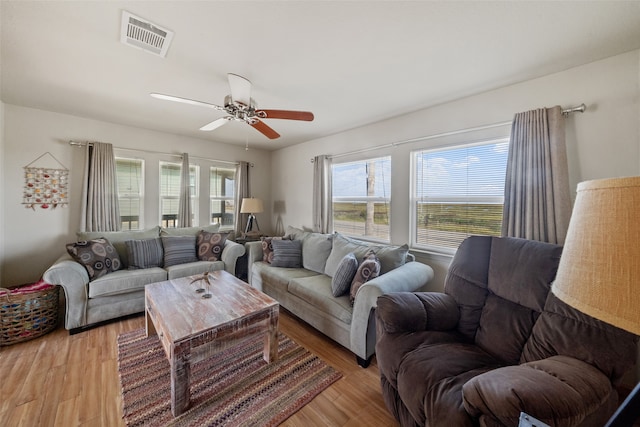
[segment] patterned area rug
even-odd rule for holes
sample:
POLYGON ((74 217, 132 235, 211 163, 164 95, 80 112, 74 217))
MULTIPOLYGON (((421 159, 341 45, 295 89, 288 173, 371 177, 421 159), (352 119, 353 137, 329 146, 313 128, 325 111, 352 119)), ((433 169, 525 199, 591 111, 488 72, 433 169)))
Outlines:
POLYGON ((340 373, 280 332, 278 362, 267 364, 263 359, 263 341, 244 343, 224 351, 192 366, 190 386, 191 392, 191 405, 188 411, 176 418, 172 417, 170 403, 170 382, 169 363, 157 337, 146 338, 144 328, 123 334, 118 337, 118 367, 122 392, 124 421, 129 426, 276 426, 305 405, 326 388, 341 377, 340 373))

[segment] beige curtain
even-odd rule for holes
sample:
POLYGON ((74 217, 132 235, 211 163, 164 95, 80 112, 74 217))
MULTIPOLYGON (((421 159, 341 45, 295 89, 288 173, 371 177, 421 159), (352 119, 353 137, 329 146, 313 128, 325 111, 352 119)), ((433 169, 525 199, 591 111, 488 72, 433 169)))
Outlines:
POLYGON ((326 155, 314 156, 313 196, 312 210, 313 220, 313 228, 315 232, 324 233, 331 233, 333 228, 332 213, 332 190, 331 159, 326 155))
POLYGON ((566 150, 564 120, 561 107, 557 106, 549 109, 543 108, 516 114, 512 126, 506 175, 502 231, 503 235, 560 244, 564 243, 571 213, 570 191, 566 150))
POLYGON ((192 222, 191 196, 190 189, 190 173, 189 158, 187 153, 183 153, 182 158, 179 199, 178 216, 178 227, 192 227, 192 222))
POLYGON ((237 236, 241 236, 244 231, 240 210, 243 198, 250 197, 248 181, 248 173, 249 163, 241 161, 236 167, 235 179, 234 216, 234 229, 237 236))
POLYGON ((81 220, 80 231, 119 231, 121 227, 118 198, 116 167, 112 144, 95 142, 86 144, 85 153, 81 220))

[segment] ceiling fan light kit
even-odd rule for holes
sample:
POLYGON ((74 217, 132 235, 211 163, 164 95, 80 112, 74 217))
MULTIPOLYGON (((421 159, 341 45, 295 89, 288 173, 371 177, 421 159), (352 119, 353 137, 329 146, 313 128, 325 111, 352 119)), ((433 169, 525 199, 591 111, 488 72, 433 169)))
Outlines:
POLYGON ((224 97, 224 106, 217 105, 191 99, 157 93, 150 93, 154 98, 210 108, 226 112, 227 116, 215 120, 201 127, 201 131, 212 131, 231 121, 238 121, 245 122, 270 139, 275 139, 281 136, 277 132, 259 119, 280 119, 304 121, 313 121, 314 117, 313 113, 304 111, 258 109, 254 100, 251 96, 251 83, 248 79, 235 74, 229 73, 228 78, 231 94, 224 97))

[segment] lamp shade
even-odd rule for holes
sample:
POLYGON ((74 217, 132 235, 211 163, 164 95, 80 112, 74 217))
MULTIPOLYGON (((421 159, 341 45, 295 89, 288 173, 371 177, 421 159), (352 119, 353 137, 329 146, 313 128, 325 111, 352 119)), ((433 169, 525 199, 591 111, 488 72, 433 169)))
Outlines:
POLYGON ((261 199, 253 198, 243 198, 242 201, 240 213, 251 213, 251 214, 263 212, 263 203, 261 199))
POLYGON ((640 336, 640 177, 629 177, 588 181, 578 184, 577 196, 552 292, 566 303, 586 314, 640 336))

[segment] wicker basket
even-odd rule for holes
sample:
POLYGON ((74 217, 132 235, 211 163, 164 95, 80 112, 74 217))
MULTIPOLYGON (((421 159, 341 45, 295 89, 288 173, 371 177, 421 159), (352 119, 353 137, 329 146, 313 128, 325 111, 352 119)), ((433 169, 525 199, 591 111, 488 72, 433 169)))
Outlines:
POLYGON ((0 346, 6 346, 39 337, 51 331, 58 325, 59 286, 52 286, 45 289, 16 294, 6 289, 0 289, 7 292, 0 293, 0 346))

